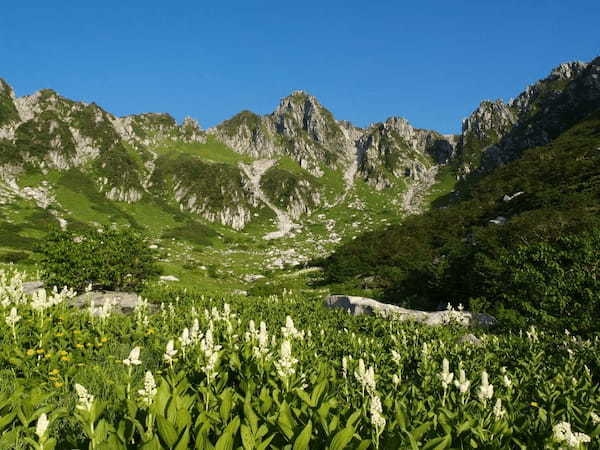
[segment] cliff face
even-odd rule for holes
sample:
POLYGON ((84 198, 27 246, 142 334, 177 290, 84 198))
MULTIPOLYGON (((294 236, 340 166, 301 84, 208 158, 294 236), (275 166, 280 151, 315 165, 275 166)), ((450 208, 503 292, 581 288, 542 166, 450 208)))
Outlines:
POLYGON ((499 100, 495 102, 483 102, 476 111, 463 122, 463 127, 458 153, 462 175, 476 169, 487 171, 518 158, 524 149, 545 145, 569 127, 600 107, 600 57, 589 63, 574 62, 562 64, 554 69, 549 76, 530 86, 516 98, 507 104, 499 100))

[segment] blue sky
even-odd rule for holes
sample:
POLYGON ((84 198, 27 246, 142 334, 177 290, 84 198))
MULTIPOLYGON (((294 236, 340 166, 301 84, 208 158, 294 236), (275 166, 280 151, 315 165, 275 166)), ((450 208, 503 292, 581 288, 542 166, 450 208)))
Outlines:
POLYGON ((405 117, 415 126, 446 132, 459 132, 461 120, 474 110, 482 99, 511 98, 563 61, 590 60, 600 54, 600 1, 591 1, 425 1, 257 1, 231 2, 127 0, 94 2, 61 0, 57 1, 5 2, 0 17, 0 74, 22 95, 49 87, 72 99, 96 102, 116 115, 146 112, 168 112, 180 121, 186 114, 196 118, 205 128, 216 124, 245 108, 262 114, 271 112, 281 98, 298 88, 316 95, 336 116, 362 126, 396 115, 405 117))

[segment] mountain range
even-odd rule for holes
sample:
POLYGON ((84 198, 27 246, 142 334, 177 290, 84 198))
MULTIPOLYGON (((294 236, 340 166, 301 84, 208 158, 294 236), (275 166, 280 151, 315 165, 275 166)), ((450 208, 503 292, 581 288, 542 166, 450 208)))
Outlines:
POLYGON ((97 105, 70 100, 48 89, 17 99, 11 86, 0 78, 0 202, 6 206, 21 201, 33 202, 52 220, 64 227, 94 222, 95 212, 104 210, 107 219, 124 218, 132 224, 137 220, 128 205, 149 205, 173 215, 185 214, 204 223, 223 225, 238 231, 267 218, 278 226, 265 237, 282 237, 294 229, 294 223, 314 212, 343 203, 353 189, 367 201, 373 195, 383 195, 398 215, 420 211, 424 198, 441 175, 459 181, 488 172, 519 157, 525 149, 546 144, 600 106, 600 57, 588 63, 575 62, 562 64, 510 102, 485 101, 463 122, 461 135, 446 135, 413 127, 407 120, 396 116, 362 129, 335 117, 314 96, 299 90, 282 99, 271 115, 258 115, 246 110, 208 130, 201 129, 197 121, 188 117, 179 125, 170 115, 154 113, 117 117, 97 105), (90 215, 80 209, 76 196, 86 194, 90 215))

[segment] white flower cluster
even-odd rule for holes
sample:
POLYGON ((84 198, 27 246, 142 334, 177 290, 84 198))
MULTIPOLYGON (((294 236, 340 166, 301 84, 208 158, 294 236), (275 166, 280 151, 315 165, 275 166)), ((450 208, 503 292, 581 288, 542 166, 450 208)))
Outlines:
POLYGON ((6 315, 5 320, 8 326, 13 327, 16 325, 21 318, 22 317, 18 315, 16 307, 12 307, 9 314, 6 315))
POLYGON ((481 376, 481 384, 479 388, 479 392, 478 394, 480 401, 485 402, 493 397, 494 390, 494 386, 489 383, 488 374, 484 369, 481 376))
POLYGON ((157 392, 157 389, 154 377, 150 371, 146 371, 144 379, 144 388, 139 390, 138 391, 138 395, 139 394, 143 403, 148 407, 151 405, 157 392))
POLYGON ((136 348, 132 349, 128 357, 124 361, 123 359, 123 364, 126 366, 140 365, 141 364, 141 360, 139 359, 140 353, 140 347, 134 347, 136 348))
POLYGON ((168 365, 172 366, 175 357, 178 352, 175 348, 174 346, 174 342, 173 340, 169 340, 166 346, 165 352, 163 355, 163 359, 168 365))
POLYGON ((286 322, 285 326, 281 328, 281 331, 284 339, 293 338, 300 339, 304 338, 304 331, 297 330, 292 319, 289 315, 286 318, 286 322))
POLYGON ((298 360, 292 357, 292 349, 290 341, 286 339, 281 344, 279 355, 279 360, 275 362, 275 366, 277 370, 279 377, 287 381, 288 378, 295 373, 295 366, 298 360))
POLYGON ((453 373, 449 371, 449 362, 445 357, 443 360, 442 367, 442 371, 440 375, 440 376, 444 390, 446 390, 449 384, 450 385, 451 384, 454 377, 453 373))
POLYGON ((370 407, 371 421, 374 428, 379 436, 385 427, 386 423, 386 419, 383 415, 382 405, 379 396, 371 396, 370 407))
POLYGON ((75 388, 78 398, 78 402, 76 408, 83 411, 89 412, 93 409, 94 396, 88 393, 87 389, 83 386, 79 384, 75 384, 75 388))
POLYGON ((567 422, 561 422, 553 427, 553 437, 556 442, 566 444, 569 448, 578 449, 582 443, 588 443, 591 441, 590 436, 583 433, 577 432, 573 432, 571 429, 571 425, 567 422))
POLYGON ((372 396, 375 395, 376 389, 375 371, 371 365, 367 370, 364 361, 361 357, 358 362, 358 366, 354 373, 355 377, 361 386, 363 392, 366 390, 368 394, 372 396))
POLYGON ((270 353, 269 342, 269 336, 267 330, 265 321, 261 321, 260 324, 258 333, 256 337, 256 344, 252 349, 254 357, 261 360, 268 358, 270 353))
POLYGON ((12 304, 17 305, 25 303, 27 302, 23 288, 23 274, 17 271, 7 271, 3 269, 0 269, 0 304, 5 308, 12 304))
POLYGON ((216 373, 215 370, 218 362, 219 356, 219 352, 222 347, 214 342, 212 323, 211 323, 204 337, 200 343, 200 351, 204 354, 205 362, 203 369, 207 377, 209 383, 216 373))

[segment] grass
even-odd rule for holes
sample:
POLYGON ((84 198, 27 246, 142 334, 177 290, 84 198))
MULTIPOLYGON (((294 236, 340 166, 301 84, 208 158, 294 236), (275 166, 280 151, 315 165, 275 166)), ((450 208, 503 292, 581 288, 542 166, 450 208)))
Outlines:
POLYGON ((210 162, 236 165, 241 162, 247 163, 251 162, 251 158, 240 154, 236 152, 229 147, 213 138, 215 137, 208 135, 206 143, 195 143, 173 142, 164 143, 154 149, 160 154, 171 155, 179 153, 189 154, 210 162))

